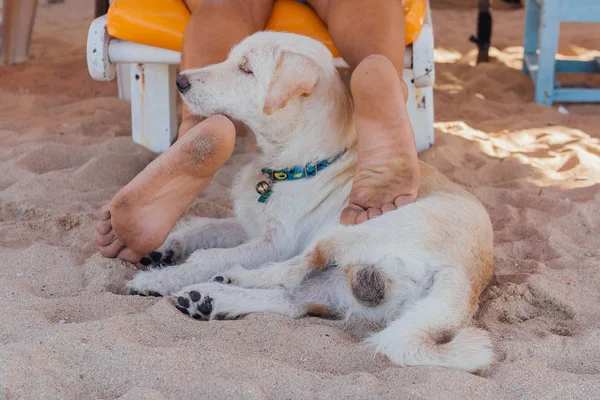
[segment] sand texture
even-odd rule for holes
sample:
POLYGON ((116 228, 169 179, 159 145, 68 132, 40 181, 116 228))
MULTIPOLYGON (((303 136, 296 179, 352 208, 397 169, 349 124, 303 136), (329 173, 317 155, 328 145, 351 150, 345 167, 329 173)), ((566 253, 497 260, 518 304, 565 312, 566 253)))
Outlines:
MULTIPOLYGON (((93 7, 91 2, 68 0, 60 4, 40 4, 29 63, 0 69, 0 399, 207 399, 211 398, 278 399, 426 399, 600 399, 600 105, 566 105, 567 113, 534 104, 532 84, 520 71, 524 10, 498 10, 494 15, 493 62, 475 67, 476 50, 467 37, 476 30, 476 1, 433 1, 436 42, 436 146, 420 156, 477 196, 487 208, 494 224, 497 275, 493 284, 483 295, 477 323, 492 332, 498 361, 481 376, 433 367, 398 368, 359 344, 370 329, 352 324, 311 318, 292 320, 274 315, 257 314, 233 321, 200 322, 183 316, 167 300, 122 295, 124 282, 135 272, 126 262, 101 258, 94 245, 95 212, 155 156, 130 140, 129 104, 117 98, 116 83, 95 82, 87 75, 85 44, 93 7)), ((234 172, 252 157, 241 139, 235 154, 185 215, 220 217, 232 216, 227 187, 234 172)), ((600 27, 591 25, 564 25, 560 54, 584 60, 600 55, 600 27)), ((566 83, 600 87, 599 77, 565 78, 566 83)))

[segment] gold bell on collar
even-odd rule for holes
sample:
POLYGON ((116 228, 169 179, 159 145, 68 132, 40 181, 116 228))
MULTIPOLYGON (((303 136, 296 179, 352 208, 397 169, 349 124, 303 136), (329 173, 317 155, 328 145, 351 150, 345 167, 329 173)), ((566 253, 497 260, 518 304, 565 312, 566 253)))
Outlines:
POLYGON ((262 194, 261 195, 270 191, 271 190, 271 186, 268 182, 264 181, 260 181, 262 182, 257 183, 256 187, 255 187, 258 194, 262 194))

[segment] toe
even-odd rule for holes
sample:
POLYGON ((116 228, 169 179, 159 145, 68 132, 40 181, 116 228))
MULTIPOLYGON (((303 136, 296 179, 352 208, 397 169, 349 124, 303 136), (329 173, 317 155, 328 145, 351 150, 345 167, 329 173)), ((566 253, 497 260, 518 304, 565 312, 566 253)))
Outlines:
POLYGON ((112 243, 116 239, 116 235, 113 230, 112 230, 107 233, 108 234, 101 235, 103 234, 98 234, 96 237, 95 241, 98 246, 103 246, 101 247, 107 246, 112 243))
POLYGON ((352 225, 357 224, 357 218, 360 213, 364 211, 364 209, 356 204, 351 203, 341 212, 340 222, 344 225, 352 225))
POLYGON ((139 262, 142 257, 135 252, 131 249, 127 247, 123 247, 118 253, 116 257, 122 260, 135 264, 139 262))
POLYGON ((412 194, 408 195, 397 196, 395 200, 394 199, 394 204, 396 207, 400 207, 407 204, 411 203, 415 201, 417 197, 417 194, 412 194))
POLYGON ((398 208, 392 203, 386 203, 382 205, 381 210, 384 214, 385 213, 396 210, 398 208))
POLYGON ((117 238, 111 243, 106 246, 99 247, 99 251, 103 257, 110 258, 115 258, 124 247, 122 243, 117 238))
POLYGON ((105 235, 109 233, 112 229, 112 224, 110 219, 106 220, 99 220, 96 224, 96 232, 100 235, 105 235))
POLYGON ((364 211, 359 212, 356 218, 356 224, 360 224, 368 220, 369 218, 368 213, 366 210, 364 211))
POLYGON ((367 211, 367 215, 368 219, 372 219, 382 215, 383 213, 381 209, 372 208, 367 211))
POLYGON ((102 221, 110 220, 111 216, 110 209, 110 205, 108 204, 101 208, 98 214, 98 218, 101 222, 102 221))

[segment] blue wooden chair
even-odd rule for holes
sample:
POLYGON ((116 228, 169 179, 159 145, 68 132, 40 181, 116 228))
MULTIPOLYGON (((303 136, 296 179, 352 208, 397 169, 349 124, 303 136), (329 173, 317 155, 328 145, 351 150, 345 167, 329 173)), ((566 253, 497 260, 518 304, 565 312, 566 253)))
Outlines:
POLYGON ((600 73, 600 58, 590 61, 564 60, 556 60, 555 56, 558 49, 560 22, 583 22, 600 23, 600 0, 527 0, 524 42, 524 49, 523 72, 529 74, 532 79, 535 89, 535 100, 537 104, 551 105, 555 102, 600 102, 600 89, 582 88, 561 88, 555 74, 558 72, 563 73, 600 73))

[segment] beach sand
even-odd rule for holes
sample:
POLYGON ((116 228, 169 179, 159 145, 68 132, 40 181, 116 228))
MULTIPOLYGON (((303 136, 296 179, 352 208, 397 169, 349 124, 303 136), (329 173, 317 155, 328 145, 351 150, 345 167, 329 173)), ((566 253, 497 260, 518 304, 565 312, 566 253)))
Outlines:
MULTIPOLYGON (((531 80, 520 72, 524 10, 495 11, 492 62, 474 67, 476 48, 467 38, 476 30, 476 1, 433 0, 437 66, 435 91, 436 145, 420 157, 476 195, 489 210, 495 231, 496 278, 484 295, 476 323, 492 332, 497 359, 491 369, 479 375, 432 367, 399 368, 359 344, 371 328, 349 323, 311 318, 292 320, 276 315, 256 314, 234 321, 201 322, 185 317, 166 300, 123 295, 123 284, 136 272, 128 263, 101 258, 94 245, 95 212, 156 156, 131 141, 128 103, 117 98, 116 83, 94 82, 88 75, 85 58, 86 33, 94 12, 91 2, 68 0, 64 4, 40 5, 28 64, 0 68, 0 399, 197 399, 216 398, 471 399, 600 399, 600 105, 564 105, 569 114, 534 104, 531 80)), ((224 217, 233 215, 227 188, 235 171, 252 157, 241 142, 238 150, 185 215, 224 217)), ((560 54, 586 60, 598 55, 599 26, 565 24, 562 31, 560 54)), ((599 78, 586 76, 564 81, 600 87, 599 78)))

